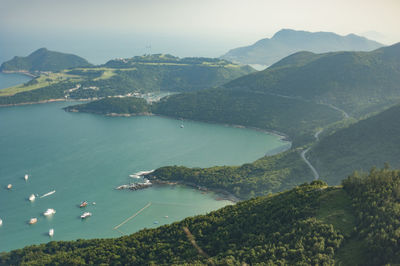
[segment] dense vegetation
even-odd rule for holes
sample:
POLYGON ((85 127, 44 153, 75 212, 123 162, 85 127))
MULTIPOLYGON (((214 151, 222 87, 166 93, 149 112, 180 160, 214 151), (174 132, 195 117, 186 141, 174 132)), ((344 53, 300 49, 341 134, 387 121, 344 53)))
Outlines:
POLYGON ((342 117, 340 113, 326 106, 301 100, 260 93, 246 91, 222 89, 210 89, 196 92, 173 95, 167 98, 162 100, 154 106, 153 111, 155 113, 169 116, 185 118, 203 121, 210 121, 220 123, 226 123, 254 127, 269 130, 273 130, 281 132, 290 136, 295 145, 313 140, 313 135, 317 128, 321 127, 341 119, 342 117))
POLYGON ((76 106, 71 106, 64 108, 67 111, 72 111, 72 112, 76 111, 92 113, 103 114, 142 114, 149 113, 149 106, 145 99, 133 97, 126 97, 122 98, 114 97, 109 97, 100 100, 78 105, 76 106))
POLYGON ((162 167, 156 170, 149 178, 161 181, 176 181, 194 184, 217 190, 224 190, 229 192, 240 198, 248 198, 286 190, 295 186, 313 179, 312 173, 308 167, 301 159, 299 154, 301 150, 293 149, 273 156, 266 156, 252 163, 248 163, 241 166, 219 166, 208 168, 189 168, 181 166, 174 166, 162 167))
POLYGON ((355 170, 368 170, 372 165, 381 166, 386 162, 400 169, 400 149, 400 106, 397 105, 369 118, 360 121, 323 138, 310 150, 309 155, 310 160, 320 173, 321 177, 330 184, 339 184, 345 175, 355 170))
POLYGON ((82 67, 86 67, 91 65, 84 59, 80 57, 75 55, 62 53, 58 52, 50 51, 45 48, 40 48, 32 53, 26 57, 20 57, 16 56, 12 59, 3 63, 0 68, 0 71, 26 71, 30 72, 41 71, 50 71, 54 72, 69 68, 82 67))
POLYGON ((358 258, 364 260, 363 265, 385 265, 389 264, 396 265, 400 264, 400 170, 389 170, 387 166, 385 169, 380 170, 373 168, 368 175, 356 173, 343 181, 344 188, 352 199, 353 207, 355 211, 356 221, 355 231, 352 238, 348 242, 354 246, 364 247, 367 250, 358 258))
POLYGON ((319 181, 308 185, 303 185, 287 192, 267 197, 260 197, 218 210, 209 214, 188 218, 180 222, 150 230, 143 230, 133 235, 114 239, 92 240, 82 240, 66 242, 54 242, 30 247, 4 254, 0 258, 0 264, 12 264, 29 263, 37 265, 47 265, 56 263, 65 264, 82 264, 86 263, 101 264, 139 265, 158 264, 181 264, 185 263, 198 264, 239 265, 243 263, 292 264, 300 263, 313 264, 333 264, 335 253, 343 242, 344 235, 330 224, 326 224, 315 218, 319 207, 319 199, 325 192, 332 189, 324 189, 324 184, 319 181))
POLYGON ((239 78, 224 86, 232 89, 245 90, 267 93, 331 104, 344 110, 352 116, 359 117, 368 113, 378 111, 400 99, 400 43, 391 46, 378 49, 371 52, 341 52, 321 54, 315 54, 307 52, 302 52, 289 56, 265 70, 239 78))
POLYGON ((258 41, 252 45, 233 49, 221 57, 231 61, 247 64, 253 64, 270 65, 291 54, 301 51, 308 51, 317 53, 321 53, 335 51, 370 51, 378 48, 382 46, 380 43, 352 34, 346 36, 342 36, 329 32, 314 32, 298 31, 287 29, 283 29, 278 32, 270 39, 266 38, 258 41))

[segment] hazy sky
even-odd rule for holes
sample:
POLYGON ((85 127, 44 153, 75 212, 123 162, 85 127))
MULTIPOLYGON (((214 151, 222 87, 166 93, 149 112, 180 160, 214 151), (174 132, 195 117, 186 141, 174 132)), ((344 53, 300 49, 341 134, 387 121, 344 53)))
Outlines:
POLYGON ((237 46, 251 44, 262 38, 270 37, 277 31, 283 28, 312 31, 330 31, 344 35, 350 33, 363 34, 369 31, 369 36, 378 36, 379 40, 388 43, 400 42, 400 0, 142 0, 0 0, 0 33, 9 32, 26 32, 43 34, 54 32, 67 34, 72 32, 86 34, 106 33, 119 34, 135 34, 142 36, 150 35, 168 39, 169 44, 175 38, 179 40, 184 39, 203 40, 202 45, 232 48, 237 46))

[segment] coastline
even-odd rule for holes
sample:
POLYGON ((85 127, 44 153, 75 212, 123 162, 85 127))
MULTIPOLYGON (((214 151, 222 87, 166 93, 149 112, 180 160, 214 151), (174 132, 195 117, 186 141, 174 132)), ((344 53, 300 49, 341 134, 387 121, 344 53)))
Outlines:
POLYGON ((35 75, 32 73, 28 71, 24 70, 19 70, 11 71, 3 70, 0 72, 7 74, 19 74, 26 75, 30 77, 35 78, 39 76, 35 75))
POLYGON ((227 200, 233 202, 231 203, 236 203, 244 200, 237 197, 231 193, 225 190, 221 189, 205 187, 206 186, 201 186, 197 184, 191 182, 179 181, 176 180, 166 181, 155 179, 149 179, 153 184, 158 185, 181 185, 194 188, 195 189, 205 192, 213 192, 220 195, 221 196, 223 196, 216 200, 227 200))

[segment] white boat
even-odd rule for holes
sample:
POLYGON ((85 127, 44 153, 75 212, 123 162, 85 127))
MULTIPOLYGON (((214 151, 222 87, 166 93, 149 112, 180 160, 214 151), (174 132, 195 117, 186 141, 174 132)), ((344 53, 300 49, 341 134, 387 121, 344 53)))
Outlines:
POLYGON ((49 234, 50 237, 53 237, 54 233, 54 229, 50 229, 48 234, 49 234))
POLYGON ((45 217, 46 216, 50 216, 56 213, 57 212, 53 209, 50 208, 48 209, 43 213, 45 217))
POLYGON ((29 222, 30 225, 31 223, 31 225, 36 223, 37 222, 37 218, 31 218, 29 222))
POLYGON ((12 184, 8 184, 7 187, 7 189, 11 189, 12 188, 12 184))
POLYGON ((184 125, 182 124, 181 123, 180 128, 184 128, 184 125))
POLYGON ((3 222, 1 218, 0 221, 0 226, 2 226, 3 222))
POLYGON ((27 181, 29 177, 28 174, 24 174, 26 175, 24 177, 25 181, 27 181))
POLYGON ((93 215, 91 214, 93 213, 88 212, 84 212, 80 217, 83 219, 85 219, 93 215))
POLYGON ((34 194, 31 194, 29 197, 29 201, 31 201, 31 202, 35 201, 36 197, 34 194))

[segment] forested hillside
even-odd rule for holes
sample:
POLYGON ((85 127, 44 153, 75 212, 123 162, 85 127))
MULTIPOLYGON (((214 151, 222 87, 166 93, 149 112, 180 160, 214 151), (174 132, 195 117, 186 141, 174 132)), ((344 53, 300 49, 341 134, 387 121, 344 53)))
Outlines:
POLYGON ((355 170, 367 170, 372 166, 382 167, 385 162, 396 168, 400 168, 400 106, 398 105, 383 112, 356 123, 346 128, 337 131, 333 134, 322 139, 310 150, 309 155, 310 160, 320 173, 322 179, 326 181, 330 184, 339 184, 345 175, 350 173, 355 170))
POLYGON ((300 264, 379 265, 400 263, 400 246, 399 227, 400 211, 397 204, 400 199, 400 172, 386 169, 380 170, 373 169, 369 174, 356 174, 343 181, 344 187, 327 187, 322 181, 315 181, 310 184, 304 184, 286 192, 255 198, 203 215, 187 218, 182 221, 154 229, 146 229, 132 235, 114 239, 101 239, 55 242, 32 246, 0 255, 0 264, 6 265, 28 264, 32 265, 73 264, 77 265, 90 264, 121 264, 125 265, 164 264, 200 264, 235 265, 264 263, 269 264, 300 264))
POLYGON ((333 105, 342 109, 351 115, 358 117, 370 112, 377 111, 400 100, 400 43, 394 45, 378 49, 371 52, 340 52, 321 54, 315 54, 308 52, 301 52, 283 59, 266 70, 245 76, 228 83, 225 87, 237 90, 247 90, 309 100, 333 105))

